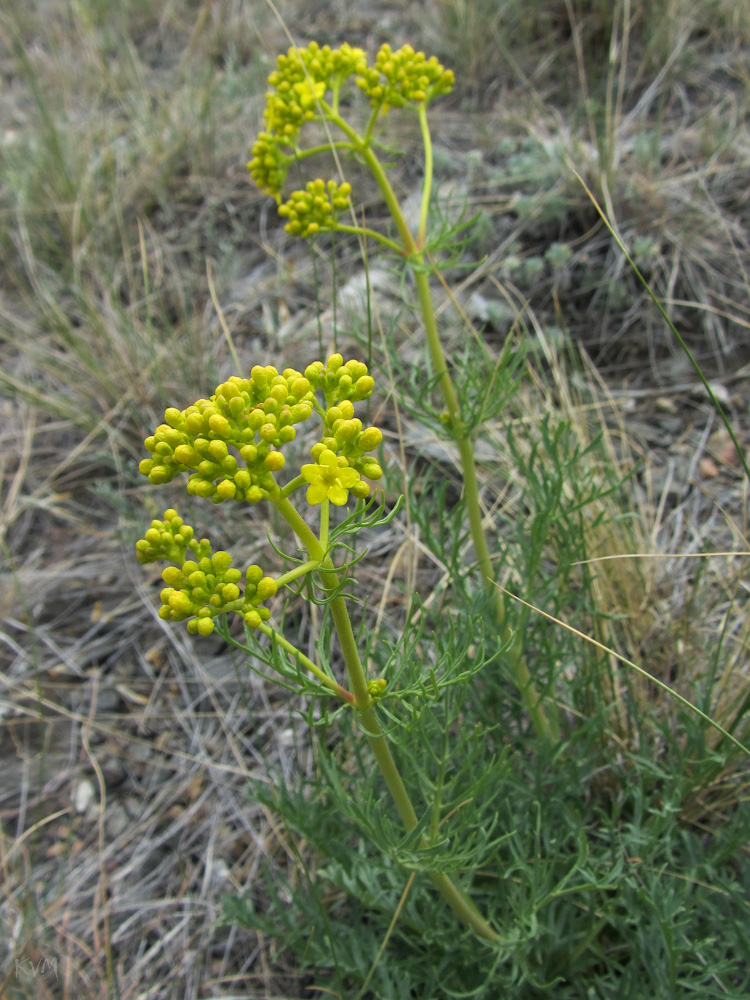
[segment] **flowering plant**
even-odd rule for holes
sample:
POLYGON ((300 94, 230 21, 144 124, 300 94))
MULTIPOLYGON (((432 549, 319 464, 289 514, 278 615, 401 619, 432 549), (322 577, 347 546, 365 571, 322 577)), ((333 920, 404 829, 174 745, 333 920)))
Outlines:
MULTIPOLYGON (((497 588, 490 549, 483 523, 474 453, 475 440, 483 421, 492 416, 492 406, 486 395, 476 407, 459 395, 440 341, 429 281, 437 252, 450 245, 452 236, 467 225, 463 222, 431 239, 427 226, 432 189, 433 157, 427 110, 431 100, 450 93, 455 82, 453 72, 407 44, 396 50, 384 43, 371 65, 365 51, 345 44, 336 49, 311 42, 307 47, 293 47, 277 58, 277 68, 269 76, 264 129, 254 142, 248 168, 260 190, 275 198, 287 232, 294 237, 313 239, 326 232, 341 232, 375 240, 407 262, 416 286, 431 365, 444 407, 438 426, 458 448, 468 522, 485 590, 494 596, 497 628, 506 639, 510 636, 502 591, 497 588), (424 177, 417 233, 412 232, 375 149, 374 137, 377 124, 393 108, 416 113, 424 149, 424 177), (363 163, 374 177, 397 231, 397 238, 357 222, 352 206, 352 187, 344 178, 340 156, 351 156, 363 163), (342 175, 340 180, 315 178, 283 200, 283 192, 290 166, 325 151, 333 152, 342 175), (369 99, 370 111, 364 130, 356 130, 343 110, 350 97, 347 87, 356 94, 358 89, 369 99), (302 146, 304 126, 316 122, 326 127, 327 143, 302 146), (352 222, 341 221, 347 211, 351 214, 352 222)), ((559 737, 556 716, 547 713, 527 667, 521 645, 515 643, 508 658, 509 669, 536 730, 545 741, 555 742, 559 737)))
MULTIPOLYGON (((376 709, 387 688, 387 678, 369 677, 360 655, 343 590, 348 565, 336 565, 335 550, 341 533, 388 522, 398 507, 386 514, 384 502, 374 508, 370 482, 382 477, 382 466, 372 452, 382 443, 382 432, 375 426, 364 427, 355 414, 355 403, 370 398, 375 384, 364 363, 336 354, 308 366, 303 374, 290 368, 280 373, 273 366, 253 367, 249 380, 234 376, 219 386, 209 400, 202 399, 183 410, 167 408, 164 421, 144 442, 151 456, 140 463, 140 472, 155 484, 163 484, 186 472, 188 493, 215 503, 270 503, 290 526, 308 556, 287 572, 274 578, 254 563, 241 572, 227 551, 213 551, 208 539, 195 539, 194 531, 172 507, 153 522, 135 547, 139 562, 167 561, 159 617, 166 621, 187 621, 188 632, 207 637, 218 627, 225 640, 250 653, 258 654, 261 648, 240 642, 229 628, 229 616, 240 618, 247 641, 264 634, 279 654, 266 659, 288 687, 299 692, 338 698, 352 709, 371 748, 407 832, 417 830, 420 822, 390 749, 376 709), (285 588, 316 576, 323 603, 329 606, 348 676, 348 685, 298 650, 272 621, 270 604, 285 588), (319 420, 320 437, 310 449, 313 461, 302 465, 298 474, 289 476, 283 448, 296 438, 296 427, 314 417, 319 420), (358 504, 353 515, 340 526, 336 539, 329 523, 330 504, 341 508, 354 501, 358 504), (306 485, 305 502, 319 511, 319 528, 316 533, 291 498, 306 485)), ((497 934, 444 871, 427 872, 453 911, 483 939, 495 942, 497 934)))

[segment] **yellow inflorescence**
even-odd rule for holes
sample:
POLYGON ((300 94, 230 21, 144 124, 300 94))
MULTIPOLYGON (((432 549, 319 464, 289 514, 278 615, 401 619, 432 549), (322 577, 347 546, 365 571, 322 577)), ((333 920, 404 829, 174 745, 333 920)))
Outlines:
POLYGON ((444 68, 434 56, 427 58, 423 52, 417 52, 407 44, 394 52, 388 44, 384 44, 377 54, 374 67, 368 67, 365 61, 358 69, 357 86, 368 96, 373 107, 381 107, 385 111, 391 107, 401 107, 409 102, 417 104, 427 102, 437 96, 449 93, 454 85, 455 79, 453 72, 444 68))
POLYGON ((334 228, 338 213, 347 209, 350 205, 351 184, 345 183, 339 185, 336 181, 330 180, 326 184, 321 178, 307 183, 306 190, 295 190, 288 201, 279 207, 279 215, 288 219, 285 230, 294 236, 310 237, 334 228))
MULTIPOLYGON (((277 58, 277 67, 268 77, 269 89, 266 96, 265 127, 253 144, 251 158, 247 165, 252 177, 262 192, 275 198, 281 205, 281 193, 291 164, 299 153, 298 141, 301 129, 306 123, 316 120, 332 120, 342 86, 352 78, 369 99, 372 106, 384 113, 391 107, 426 103, 436 97, 450 92, 454 84, 454 74, 439 63, 436 57, 429 57, 407 45, 393 51, 387 43, 380 48, 372 67, 364 50, 345 44, 335 49, 312 42, 306 47, 293 47, 277 58), (326 100, 329 92, 334 94, 332 106, 326 100)), ((318 219, 291 216, 297 209, 294 198, 306 192, 296 192, 286 204, 290 221, 285 228, 294 235, 312 236, 327 227, 318 219)), ((323 218, 335 218, 333 212, 323 218)))
MULTIPOLYGON (((378 427, 363 428, 361 421, 354 417, 354 402, 370 397, 375 384, 363 362, 351 359, 345 363, 341 355, 333 354, 325 363, 318 361, 308 366, 304 375, 291 368, 279 373, 274 366, 254 366, 249 380, 233 376, 217 387, 210 399, 201 399, 183 411, 170 406, 165 412, 165 421, 144 442, 151 456, 140 462, 139 471, 155 484, 166 483, 182 472, 189 472, 187 492, 220 503, 229 500, 257 503, 278 491, 276 475, 286 467, 282 448, 296 437, 295 425, 312 416, 315 393, 322 390, 327 406, 318 410, 324 417, 323 437, 312 448, 313 458, 318 465, 322 450, 333 452, 340 468, 352 468, 360 476, 378 480, 383 473, 376 459, 366 453, 378 448, 383 436, 378 427)), ((346 487, 358 498, 369 494, 367 483, 352 484, 346 487)), ((171 543, 173 547, 180 544, 179 535, 171 543)), ((341 493, 335 490, 336 502, 340 502, 341 493)), ((343 480, 353 480, 346 473, 343 480)))
POLYGON ((249 380, 234 376, 218 386, 212 398, 199 400, 184 411, 169 407, 165 412, 165 421, 144 443, 151 456, 140 463, 139 470, 155 484, 169 482, 180 472, 189 471, 188 492, 219 503, 230 500, 258 503, 275 485, 274 474, 282 469, 285 461, 280 449, 296 436, 294 425, 307 419, 312 413, 313 387, 300 372, 289 368, 280 374, 274 366, 254 366, 249 380))
POLYGON ((246 570, 244 592, 240 589, 243 573, 232 566, 232 556, 224 551, 213 552, 207 539, 194 540, 192 527, 184 523, 175 510, 170 508, 165 512, 162 520, 154 520, 143 538, 136 545, 137 558, 143 563, 165 560, 173 564, 163 569, 162 578, 166 586, 162 589, 159 617, 166 621, 187 621, 187 628, 192 634, 209 635, 214 631, 214 617, 230 612, 238 613, 249 627, 256 628, 271 615, 261 604, 275 595, 278 586, 273 578, 264 575, 260 567, 253 565, 246 570), (184 559, 188 549, 194 558, 184 559))
MULTIPOLYGON (((170 482, 180 472, 188 472, 187 492, 219 503, 228 500, 256 503, 265 498, 277 501, 307 481, 307 502, 320 505, 325 499, 340 507, 350 498, 366 498, 371 488, 361 477, 377 480, 383 472, 372 452, 382 441, 382 432, 376 427, 364 427, 354 415, 354 402, 369 398, 375 385, 365 363, 335 354, 309 365, 304 374, 289 368, 280 373, 272 366, 254 366, 249 379, 234 376, 218 386, 211 399, 201 399, 183 411, 170 406, 165 412, 165 421, 144 442, 151 456, 140 463, 139 470, 154 484, 170 482), (295 425, 310 418, 314 412, 323 419, 323 434, 311 450, 313 462, 304 465, 283 495, 275 477, 286 467, 282 447, 295 438, 295 425), (316 391, 324 395, 325 408, 316 400, 316 391)), ((217 616, 231 611, 240 615, 249 628, 257 628, 270 616, 263 603, 276 593, 277 583, 255 565, 246 570, 243 589, 241 571, 232 567, 232 556, 225 551, 213 552, 207 539, 196 540, 192 528, 170 507, 161 519, 155 519, 135 547, 138 560, 144 564, 163 559, 171 564, 163 571, 160 617, 170 621, 187 620, 190 632, 209 636, 217 616)))

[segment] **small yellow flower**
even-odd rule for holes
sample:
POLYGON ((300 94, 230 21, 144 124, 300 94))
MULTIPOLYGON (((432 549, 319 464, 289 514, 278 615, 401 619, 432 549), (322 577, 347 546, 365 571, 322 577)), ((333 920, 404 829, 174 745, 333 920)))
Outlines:
POLYGON ((325 82, 316 82, 312 83, 306 79, 306 80, 296 83, 293 88, 298 96, 298 101, 301 107, 306 110, 315 106, 319 100, 323 97, 327 88, 325 82))
POLYGON ((355 469, 347 467, 340 467, 335 453, 328 449, 324 449, 317 458, 317 463, 302 465, 301 474, 309 484, 306 496, 307 502, 311 504, 318 504, 327 499, 337 506, 346 504, 348 497, 348 491, 354 487, 360 480, 360 475, 355 469))

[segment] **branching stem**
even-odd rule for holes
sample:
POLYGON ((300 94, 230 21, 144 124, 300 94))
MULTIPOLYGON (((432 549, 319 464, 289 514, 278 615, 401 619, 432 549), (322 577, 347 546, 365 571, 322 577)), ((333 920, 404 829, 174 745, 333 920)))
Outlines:
POLYGON ((261 623, 259 630, 269 637, 274 643, 281 647, 325 685, 341 698, 351 704, 355 703, 353 695, 325 673, 322 669, 299 650, 281 634, 265 623, 261 623))
MULTIPOLYGON (((349 677, 353 703, 362 727, 407 832, 417 827, 418 818, 376 715, 344 598, 339 595, 330 600, 331 612, 349 677)), ((279 492, 271 500, 302 543, 312 560, 319 562, 319 574, 324 587, 330 592, 335 592, 340 583, 332 561, 321 542, 288 499, 279 492)), ((484 939, 491 942, 499 941, 499 937, 466 895, 444 874, 433 872, 428 875, 455 914, 484 939)))
MULTIPOLYGON (((432 179, 432 148, 425 106, 420 104, 419 113, 425 151, 425 178, 417 241, 412 235, 394 191, 377 156, 367 143, 337 114, 332 114, 331 119, 351 139, 353 148, 361 155, 377 182, 403 243, 403 250, 411 262, 424 324, 427 346, 434 372, 439 378, 439 384, 455 441, 458 448, 464 486, 464 499, 466 504, 472 540, 486 592, 495 594, 497 624, 502 634, 506 613, 503 595, 497 587, 482 516, 474 452, 474 445, 461 417, 459 402, 439 336, 428 276, 423 267, 427 217, 432 179)), ((541 737, 556 742, 559 738, 557 723, 547 717, 539 694, 530 674, 520 645, 514 645, 508 656, 509 669, 536 731, 541 737)))

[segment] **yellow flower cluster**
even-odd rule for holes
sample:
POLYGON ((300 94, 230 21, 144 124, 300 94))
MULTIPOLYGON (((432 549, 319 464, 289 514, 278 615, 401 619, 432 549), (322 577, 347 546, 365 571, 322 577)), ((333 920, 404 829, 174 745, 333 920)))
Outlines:
MULTIPOLYGON (((234 376, 218 386, 210 399, 202 399, 185 409, 167 408, 164 422, 144 442, 151 456, 140 463, 139 471, 155 484, 166 483, 182 472, 188 472, 187 493, 219 503, 229 500, 257 503, 266 498, 280 496, 276 475, 286 466, 281 448, 296 437, 295 425, 310 418, 314 409, 323 419, 323 434, 311 450, 313 460, 300 471, 308 484, 307 501, 316 504, 328 499, 339 506, 347 502, 349 491, 358 499, 369 496, 370 487, 361 477, 376 480, 383 475, 377 459, 370 453, 383 441, 380 429, 364 426, 354 415, 354 403, 370 397, 375 384, 364 362, 332 354, 325 363, 317 361, 307 367, 304 375, 292 368, 279 373, 274 366, 253 366, 249 380, 234 376), (316 391, 323 392, 325 408, 315 399, 316 391)), ((190 546, 200 559, 208 553, 197 550, 191 529, 178 518, 154 523, 136 548, 142 562, 164 557, 178 563, 190 546)))
POLYGON ((175 510, 170 508, 164 514, 163 520, 153 519, 144 537, 136 545, 136 554, 138 561, 145 564, 161 559, 176 562, 183 561, 188 547, 199 559, 210 553, 210 545, 207 539, 195 540, 193 528, 185 523, 175 510))
POLYGON ((324 414, 325 432, 321 440, 312 447, 311 454, 316 464, 302 467, 302 475, 311 484, 307 492, 308 503, 318 503, 327 498, 337 504, 346 503, 346 491, 350 490, 358 499, 369 495, 369 485, 361 481, 360 475, 375 480, 382 477, 382 469, 374 456, 366 454, 378 447, 382 440, 382 433, 376 426, 363 428, 362 422, 354 416, 354 401, 370 398, 375 383, 363 362, 352 359, 345 363, 340 353, 329 356, 326 364, 316 362, 306 368, 305 375, 313 386, 322 390, 328 404, 324 414))
POLYGON ((387 686, 387 681, 383 678, 374 679, 369 680, 367 685, 368 693, 372 701, 375 701, 381 698, 385 693, 387 686))
POLYGON ((274 474, 285 466, 284 456, 279 449, 295 437, 294 425, 305 420, 311 415, 314 390, 308 379, 292 368, 280 373, 272 366, 254 366, 249 380, 234 376, 218 387, 209 400, 203 399, 182 411, 172 407, 165 410, 165 421, 144 443, 151 456, 140 463, 139 471, 155 484, 169 482, 179 473, 189 470, 188 492, 220 503, 228 499, 258 503, 276 485, 274 474))
POLYGON ((280 193, 283 187, 290 164, 294 161, 294 157, 287 155, 281 150, 275 137, 270 132, 261 132, 253 144, 251 158, 247 165, 250 175, 263 193, 275 198, 280 202, 280 193))
POLYGON ((293 192, 290 199, 278 209, 279 215, 288 219, 285 230, 292 235, 307 238, 328 230, 334 227, 338 213, 347 209, 350 204, 351 185, 347 183, 338 184, 333 179, 325 183, 321 178, 307 183, 305 191, 299 190, 293 192))
POLYGON ((374 380, 368 373, 367 365, 363 362, 352 359, 345 363, 341 354, 332 354, 324 364, 320 361, 313 362, 305 370, 305 376, 313 388, 322 390, 329 407, 345 400, 356 401, 370 398, 375 385, 374 380))
POLYGON ((268 82, 272 90, 267 95, 267 105, 264 117, 267 130, 274 133, 288 145, 292 145, 303 123, 315 117, 317 105, 328 89, 339 87, 367 57, 364 51, 344 43, 340 48, 334 49, 311 42, 309 46, 300 48, 290 47, 286 55, 277 56, 277 69, 269 75, 268 82))
POLYGON ((377 54, 374 67, 368 67, 366 62, 358 67, 357 86, 368 96, 373 107, 381 106, 384 112, 390 107, 400 107, 409 102, 422 103, 442 94, 450 93, 455 81, 454 72, 445 69, 434 56, 426 58, 423 52, 415 52, 411 46, 405 45, 394 52, 388 44, 384 44, 377 54))
POLYGON ((242 616, 247 627, 256 628, 271 616, 268 609, 259 605, 276 595, 277 585, 273 578, 265 576, 260 566, 252 565, 246 570, 244 594, 239 588, 243 573, 232 566, 232 556, 224 551, 212 552, 208 539, 194 540, 192 527, 184 523, 175 510, 170 508, 164 514, 163 520, 154 520, 143 538, 136 545, 137 557, 142 564, 164 559, 172 563, 163 570, 162 579, 167 586, 162 589, 159 617, 167 621, 181 621, 188 619, 187 627, 190 634, 210 635, 214 629, 214 617, 233 611, 242 616), (196 558, 184 560, 188 547, 196 558))
POLYGON ((338 50, 312 42, 306 47, 289 49, 287 53, 277 56, 277 69, 268 76, 269 90, 266 96, 265 127, 253 144, 251 158, 247 164, 250 174, 262 192, 279 199, 290 165, 295 158, 283 149, 294 150, 301 127, 319 114, 319 103, 329 89, 338 90, 343 82, 351 76, 366 57, 363 50, 343 44, 338 50))
MULTIPOLYGON (((388 44, 381 47, 371 68, 364 50, 345 44, 335 49, 312 42, 306 47, 292 48, 277 58, 277 67, 268 77, 269 90, 266 96, 265 127, 253 144, 251 157, 247 165, 253 179, 261 190, 279 201, 289 168, 299 151, 296 143, 301 129, 306 122, 331 115, 331 107, 323 104, 329 89, 334 94, 333 107, 337 106, 339 92, 343 84, 354 75, 358 87, 369 97, 371 104, 385 112, 390 107, 399 107, 409 102, 421 103, 450 92, 454 84, 454 73, 444 68, 434 56, 429 58, 407 45, 394 52, 388 44)), ((293 221, 286 228, 296 235, 304 235, 301 221, 299 233, 289 228, 293 221)))

